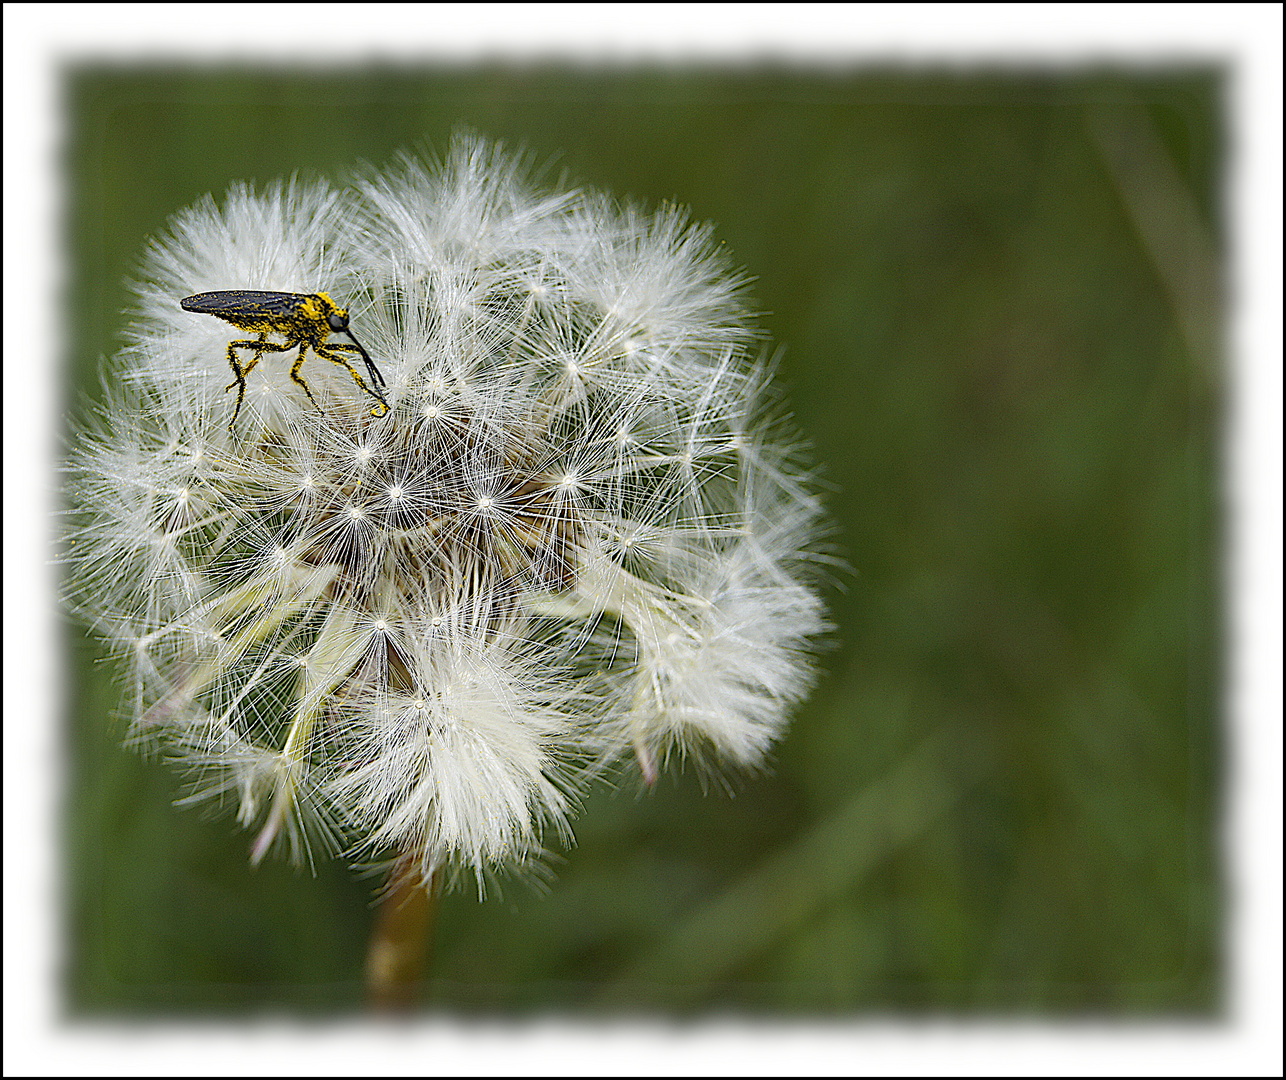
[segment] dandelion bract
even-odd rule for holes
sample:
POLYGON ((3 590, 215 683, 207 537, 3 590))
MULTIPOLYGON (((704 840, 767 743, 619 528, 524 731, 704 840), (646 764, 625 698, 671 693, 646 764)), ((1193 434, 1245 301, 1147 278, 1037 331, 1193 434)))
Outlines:
POLYGON ((445 868, 476 874, 534 864, 551 829, 563 834, 588 779, 619 762, 633 762, 649 782, 668 764, 688 757, 705 770, 758 767, 810 682, 809 643, 825 626, 814 584, 822 511, 794 440, 772 410, 762 342, 741 300, 743 285, 703 228, 672 207, 650 214, 580 190, 540 191, 517 157, 476 137, 459 137, 443 162, 409 157, 344 189, 298 182, 233 190, 221 206, 208 199, 178 215, 150 251, 127 346, 110 367, 108 399, 76 434, 69 489, 69 600, 123 659, 133 737, 178 759, 191 773, 193 798, 230 802, 254 834, 253 858, 280 844, 304 858, 319 846, 361 861, 409 855, 425 877, 445 868), (231 430, 227 347, 237 329, 180 308, 180 298, 223 289, 334 296, 387 378, 388 415, 377 417, 344 369, 313 360, 306 394, 287 375, 292 356, 264 355, 231 430))

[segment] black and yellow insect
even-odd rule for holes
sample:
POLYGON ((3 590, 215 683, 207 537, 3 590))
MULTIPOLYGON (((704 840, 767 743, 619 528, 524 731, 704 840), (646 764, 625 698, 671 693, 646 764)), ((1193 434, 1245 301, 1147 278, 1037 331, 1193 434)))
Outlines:
POLYGON ((229 342, 226 354, 236 380, 225 389, 238 388, 237 403, 229 428, 234 425, 245 395, 246 377, 265 353, 282 353, 299 346, 299 353, 291 368, 290 377, 303 388, 313 404, 318 404, 299 373, 309 347, 321 358, 345 367, 362 390, 373 397, 379 404, 371 409, 371 416, 384 416, 389 407, 380 391, 386 384, 371 358, 349 329, 349 314, 324 293, 305 294, 265 291, 234 290, 201 293, 181 299, 181 307, 186 311, 213 315, 246 332, 259 334, 257 338, 229 342), (360 355, 371 378, 370 387, 345 357, 344 353, 360 355), (343 332, 352 339, 353 344, 324 342, 332 332, 343 332), (244 366, 239 364, 236 349, 248 349, 253 355, 244 366), (268 340, 269 333, 285 338, 283 345, 268 340))

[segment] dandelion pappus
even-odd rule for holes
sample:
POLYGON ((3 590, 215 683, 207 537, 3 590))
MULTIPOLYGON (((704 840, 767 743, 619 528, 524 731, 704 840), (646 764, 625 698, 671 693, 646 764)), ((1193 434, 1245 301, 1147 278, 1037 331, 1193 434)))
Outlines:
POLYGON ((322 358, 344 367, 363 391, 376 399, 379 404, 371 409, 371 416, 384 416, 390 408, 379 390, 386 384, 371 358, 349 329, 349 314, 325 293, 303 294, 267 291, 232 290, 201 293, 181 299, 180 304, 185 311, 213 315, 246 332, 259 334, 258 338, 233 341, 228 344, 227 355, 236 380, 225 389, 238 388, 237 403, 229 428, 234 425, 245 395, 246 377, 265 353, 284 353, 298 345, 299 353, 290 371, 290 378, 302 387, 312 403, 318 405, 299 372, 309 348, 322 358), (344 353, 361 355, 372 381, 369 387, 345 357, 344 353), (354 344, 324 342, 332 332, 344 332, 354 344), (236 352, 239 347, 249 350, 253 355, 244 367, 239 363, 236 352), (280 334, 286 341, 279 345, 268 340, 268 334, 280 334))

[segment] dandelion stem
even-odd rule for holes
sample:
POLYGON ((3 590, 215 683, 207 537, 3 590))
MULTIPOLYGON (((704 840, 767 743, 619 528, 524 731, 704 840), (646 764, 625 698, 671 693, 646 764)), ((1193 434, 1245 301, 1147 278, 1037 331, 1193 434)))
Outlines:
POLYGON ((441 893, 441 871, 434 872, 427 882, 420 875, 417 858, 404 854, 396 863, 377 912, 368 950, 366 965, 367 1000, 371 1009, 377 1011, 403 1011, 414 1004, 417 988, 427 962, 430 934, 435 921, 441 893))

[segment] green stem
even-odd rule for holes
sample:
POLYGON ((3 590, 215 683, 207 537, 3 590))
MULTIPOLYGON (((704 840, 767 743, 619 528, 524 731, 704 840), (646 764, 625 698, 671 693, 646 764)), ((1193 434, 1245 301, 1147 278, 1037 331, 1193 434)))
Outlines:
POLYGON ((425 883, 410 857, 403 855, 391 871, 389 885, 379 905, 369 945, 365 972, 368 1004, 372 1010, 386 1012, 408 1010, 414 1004, 430 949, 430 935, 435 922, 441 894, 441 871, 436 872, 425 883))

